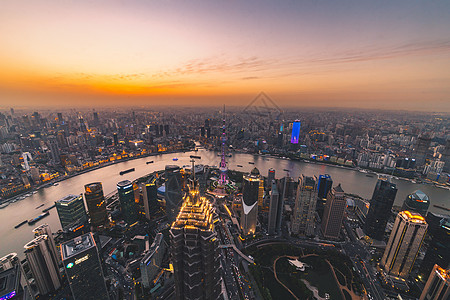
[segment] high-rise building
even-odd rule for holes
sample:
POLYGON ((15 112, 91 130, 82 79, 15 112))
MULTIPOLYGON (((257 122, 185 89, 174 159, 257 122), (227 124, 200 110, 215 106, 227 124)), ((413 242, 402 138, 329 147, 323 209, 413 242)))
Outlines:
POLYGON ((425 134, 424 135, 420 135, 417 140, 415 147, 414 152, 415 157, 417 166, 419 167, 424 165, 426 161, 427 153, 431 143, 431 138, 425 134))
POLYGON ((387 222, 391 214, 391 209, 394 202, 397 191, 396 185, 384 178, 380 178, 377 182, 370 202, 370 206, 366 218, 364 229, 365 234, 371 238, 377 240, 382 240, 383 238, 387 222))
POLYGON ((314 234, 315 225, 314 216, 316 207, 317 191, 317 177, 310 177, 302 175, 298 180, 298 184, 296 197, 291 230, 293 234, 297 234, 309 236, 313 236, 314 234))
POLYGON ((165 165, 165 180, 166 178, 165 187, 165 193, 166 211, 169 222, 173 222, 175 218, 180 204, 182 200, 182 176, 180 172, 180 168, 175 165, 165 165))
POLYGON ((35 237, 41 236, 42 235, 46 235, 48 239, 48 242, 50 246, 49 248, 52 253, 52 256, 57 259, 56 260, 59 264, 59 257, 58 252, 55 241, 54 240, 52 232, 49 225, 47 224, 43 224, 39 226, 35 228, 34 228, 32 232, 34 233, 35 237))
POLYGON ((450 173, 450 140, 449 138, 446 142, 446 145, 444 150, 442 154, 442 161, 444 161, 444 165, 443 170, 445 172, 450 173))
POLYGON ((171 246, 171 257, 174 269, 176 299, 198 299, 203 300, 216 299, 220 299, 221 295, 221 269, 219 255, 219 240, 215 231, 213 220, 214 208, 205 197, 201 197, 198 188, 198 182, 192 182, 189 191, 184 198, 183 204, 177 217, 170 230, 171 246))
POLYGON ((92 233, 88 233, 62 244, 61 245, 61 252, 63 264, 73 297, 76 300, 86 300, 90 299, 95 300, 108 300, 109 296, 105 282, 100 258, 96 244, 92 233))
POLYGON ((322 218, 324 209, 325 206, 328 193, 330 192, 333 184, 333 182, 330 175, 326 174, 324 175, 319 175, 318 184, 317 191, 318 189, 318 197, 316 205, 316 209, 318 213, 320 218, 322 218))
POLYGON ((380 264, 387 274, 407 279, 411 271, 424 239, 428 226, 424 218, 420 214, 407 211, 401 211, 397 216, 380 264))
POLYGON ((90 219, 90 224, 95 228, 99 227, 104 226, 108 223, 108 217, 106 209, 106 204, 103 192, 102 184, 100 182, 96 182, 85 185, 85 194, 84 194, 89 215, 90 219))
POLYGON ((260 191, 261 177, 258 169, 254 168, 249 175, 243 175, 242 193, 243 195, 242 202, 243 213, 241 217, 241 227, 244 235, 254 234, 256 231, 258 207, 260 191))
POLYGON ((74 195, 70 194, 55 202, 56 207, 62 229, 65 230, 73 223, 79 220, 83 221, 87 221, 87 216, 82 195, 74 195))
POLYGON ((269 235, 273 235, 280 232, 281 227, 281 223, 283 204, 282 199, 278 196, 280 196, 278 190, 277 185, 275 180, 272 180, 270 195, 269 220, 268 218, 268 233, 269 235))
MULTIPOLYGON (((450 268, 450 217, 447 216, 442 218, 436 227, 429 223, 428 233, 431 237, 431 240, 427 249, 423 260, 420 266, 419 273, 419 278, 423 281, 425 280, 435 264, 437 264, 445 269, 450 268)), ((428 215, 426 221, 430 219, 428 215)))
POLYGON ((61 280, 59 272, 58 261, 52 249, 53 245, 47 235, 40 235, 25 245, 25 255, 33 276, 36 285, 41 295, 45 295, 60 288, 61 284, 61 280))
POLYGON ((450 269, 445 270, 438 265, 434 265, 434 266, 429 276, 425 286, 419 299, 420 300, 446 300, 450 299, 450 269))
POLYGON ((157 190, 158 188, 156 182, 156 177, 152 175, 148 181, 142 184, 144 210, 146 219, 150 220, 153 215, 158 211, 159 205, 157 197, 157 190))
POLYGON ((132 182, 128 180, 123 180, 125 181, 120 181, 117 185, 118 192, 121 209, 123 218, 128 225, 133 224, 138 221, 138 217, 137 202, 140 200, 136 199, 134 186, 132 182))
POLYGON ((60 153, 59 146, 57 140, 58 139, 54 136, 52 135, 48 137, 48 145, 50 149, 50 152, 52 160, 54 163, 58 164, 61 162, 60 157, 60 153))
POLYGON ((416 190, 416 191, 408 195, 405 200, 402 207, 402 210, 407 210, 409 211, 418 213, 425 217, 430 204, 430 201, 427 195, 421 191, 420 190, 416 190))
POLYGON ((156 275, 159 273, 162 268, 161 265, 164 255, 166 248, 162 233, 158 233, 155 238, 155 239, 149 249, 145 254, 141 261, 140 266, 142 281, 143 286, 147 288, 151 287, 151 283, 156 275))
POLYGON ((340 230, 341 228, 346 206, 346 200, 344 196, 344 192, 340 184, 333 188, 328 194, 321 225, 321 231, 325 238, 336 239, 339 237, 340 230))
POLYGON ((268 171, 268 185, 269 189, 272 185, 273 180, 275 180, 275 169, 271 168, 268 171))

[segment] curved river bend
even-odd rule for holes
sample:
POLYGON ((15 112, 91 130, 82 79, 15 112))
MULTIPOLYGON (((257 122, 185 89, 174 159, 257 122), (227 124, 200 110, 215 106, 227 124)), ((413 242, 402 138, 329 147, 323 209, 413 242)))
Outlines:
MULTIPOLYGON (((200 150, 196 152, 191 152, 159 155, 122 162, 85 173, 60 182, 59 185, 41 189, 35 194, 20 201, 15 202, 0 210, 0 218, 1 222, 0 231, 0 257, 12 252, 16 252, 23 257, 23 246, 33 238, 31 230, 41 224, 46 223, 50 225, 53 233, 61 229, 57 213, 55 209, 50 210, 50 215, 33 225, 25 224, 15 230, 14 226, 25 220, 33 218, 40 214, 41 210, 54 204, 54 202, 69 194, 79 194, 84 192, 84 185, 88 183, 98 181, 102 182, 105 195, 114 191, 118 182, 125 179, 134 180, 155 171, 163 169, 167 164, 190 165, 190 155, 197 155, 203 157, 198 163, 218 166, 220 158, 215 152, 200 150), (118 172, 134 167, 136 171, 120 176, 118 172), (146 162, 153 160, 153 164, 146 164, 146 162), (172 161, 176 156, 179 161, 172 161), (44 203, 43 207, 35 208, 44 203)), ((295 161, 245 154, 234 154, 228 160, 228 168, 248 172, 255 167, 259 169, 262 175, 267 176, 268 168, 274 168, 276 172, 276 178, 284 177, 286 173, 285 169, 289 169, 291 177, 296 178, 302 174, 310 175, 330 174, 333 180, 334 186, 340 182, 345 192, 359 195, 365 198, 370 198, 374 189, 377 178, 368 176, 357 171, 338 167, 295 161), (247 163, 253 161, 255 165, 247 163)), ((433 206, 434 203, 449 208, 450 191, 425 184, 414 184, 408 181, 393 179, 398 188, 395 204, 400 206, 408 194, 418 189, 422 190, 430 197, 431 203, 429 211, 441 213, 447 213, 433 206)))

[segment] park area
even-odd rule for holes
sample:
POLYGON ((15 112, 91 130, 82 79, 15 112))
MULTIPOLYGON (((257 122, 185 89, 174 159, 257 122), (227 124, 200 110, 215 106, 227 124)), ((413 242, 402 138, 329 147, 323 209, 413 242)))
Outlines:
POLYGON ((266 246, 253 247, 247 250, 247 254, 253 255, 256 264, 250 266, 250 271, 256 282, 264 299, 268 300, 273 299, 336 299, 341 300, 364 299, 361 295, 363 289, 359 278, 353 268, 349 259, 337 251, 311 248, 302 248, 288 244, 274 244, 266 246), (308 266, 302 272, 288 262, 294 260, 297 259, 308 266))

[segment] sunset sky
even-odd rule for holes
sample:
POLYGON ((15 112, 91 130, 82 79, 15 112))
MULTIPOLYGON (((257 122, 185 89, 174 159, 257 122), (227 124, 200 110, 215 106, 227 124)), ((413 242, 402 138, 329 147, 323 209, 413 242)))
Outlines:
POLYGON ((450 1, 355 1, 231 1, 202 1, 142 0, 138 1, 14 0, 1 0, 0 5, 0 107, 25 106, 176 105, 247 105, 261 90, 270 95, 279 106, 349 107, 441 111, 450 112, 450 1))

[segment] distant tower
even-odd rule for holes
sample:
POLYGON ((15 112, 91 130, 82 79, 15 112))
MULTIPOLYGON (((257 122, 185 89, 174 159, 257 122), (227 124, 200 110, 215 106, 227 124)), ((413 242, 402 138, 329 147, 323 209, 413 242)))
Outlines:
POLYGON ((271 168, 268 171, 268 177, 267 184, 269 188, 272 187, 272 183, 274 179, 275 181, 275 169, 271 168))
POLYGON ((144 205, 144 210, 146 219, 150 220, 152 216, 156 213, 159 207, 159 205, 157 197, 157 189, 156 178, 155 176, 151 176, 149 180, 146 182, 142 184, 143 197, 144 205))
POLYGON ((278 191, 276 181, 272 180, 270 195, 270 205, 269 212, 268 229, 268 233, 269 235, 273 235, 280 231, 279 223, 281 226, 282 210, 282 206, 283 204, 278 191))
POLYGON ((241 226, 244 235, 248 235, 256 233, 257 218, 258 210, 258 203, 260 191, 261 179, 259 171, 257 168, 254 168, 249 175, 243 175, 243 183, 242 187, 243 201, 242 205, 243 209, 243 214, 241 218, 241 226))
POLYGON ((214 229, 214 224, 213 220, 214 208, 205 197, 201 197, 198 188, 198 182, 193 181, 189 189, 189 193, 185 196, 181 210, 178 215, 170 230, 171 247, 170 251, 174 269, 176 299, 191 299, 206 300, 221 299, 221 270, 219 248, 219 240, 214 229))
POLYGON ((59 147, 57 142, 57 138, 54 136, 52 135, 48 137, 48 145, 50 149, 51 155, 51 157, 54 163, 58 164, 61 162, 60 158, 60 154, 59 147))
POLYGON ((420 135, 417 140, 414 151, 414 154, 416 159, 416 163, 418 167, 422 166, 425 164, 428 151, 429 148, 431 143, 431 139, 428 135, 424 134, 425 135, 420 135))
POLYGON ((442 161, 444 161, 444 166, 443 171, 449 173, 450 173, 450 140, 449 138, 446 142, 446 145, 443 153, 442 154, 442 161))
POLYGON ((419 214, 406 211, 402 211, 397 216, 380 264, 387 274, 407 279, 411 271, 427 231, 428 225, 423 217, 419 214))
POLYGON ((131 181, 127 180, 123 180, 125 181, 120 181, 117 185, 118 192, 121 209, 123 218, 128 225, 130 225, 138 221, 138 211, 136 197, 135 199, 134 185, 131 181))
POLYGON ((424 217, 426 216, 428 208, 430 204, 430 201, 427 195, 421 191, 420 190, 416 190, 416 191, 406 197, 402 207, 402 210, 407 210, 412 212, 416 212, 420 214, 424 217))
POLYGON ((292 233, 297 234, 309 236, 314 236, 314 216, 316 207, 317 191, 317 177, 310 177, 302 175, 303 176, 299 178, 292 223, 292 233))
POLYGON ((74 195, 70 194, 59 200, 55 202, 56 208, 58 214, 62 229, 64 230, 68 229, 70 225, 77 221, 81 220, 82 222, 87 220, 87 215, 84 204, 82 195, 74 195))
POLYGON ((346 206, 346 201, 344 196, 344 192, 340 184, 333 188, 328 194, 321 225, 321 230, 325 238, 336 239, 340 236, 339 235, 346 206))
POLYGON ((433 269, 429 276, 425 286, 419 299, 420 300, 445 300, 450 299, 450 269, 445 270, 438 265, 434 265, 433 269))
POLYGON ((61 287, 61 280, 59 272, 58 261, 52 249, 53 245, 47 235, 40 235, 25 245, 25 254, 36 284, 41 295, 45 295, 55 291, 61 287))
POLYGON ((222 145, 221 160, 219 169, 220 171, 219 186, 224 186, 228 183, 227 166, 225 154, 225 146, 227 138, 226 139, 226 134, 225 129, 226 131, 225 111, 225 106, 224 104, 223 116, 222 137, 221 136, 222 145))
POLYGON ((109 300, 109 297, 104 278, 101 261, 95 241, 92 233, 87 233, 62 244, 61 245, 61 251, 63 264, 73 297, 76 300, 109 300))
POLYGON ((87 206, 90 219, 90 224, 95 228, 104 226, 108 223, 108 218, 106 208, 106 204, 103 192, 102 185, 100 182, 96 182, 85 185, 85 198, 87 206))
POLYGON ((366 219, 364 229, 365 234, 371 238, 377 240, 383 240, 385 229, 389 218, 391 214, 391 209, 395 199, 397 192, 396 185, 384 178, 380 178, 377 182, 372 197, 366 219))

